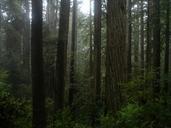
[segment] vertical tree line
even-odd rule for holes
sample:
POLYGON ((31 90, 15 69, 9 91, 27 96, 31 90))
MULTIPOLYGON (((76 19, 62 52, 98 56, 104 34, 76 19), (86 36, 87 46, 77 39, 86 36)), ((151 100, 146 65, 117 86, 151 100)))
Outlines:
MULTIPOLYGON (((124 95, 122 91, 123 86, 128 80, 132 80, 136 75, 140 75, 142 80, 146 78, 145 73, 147 74, 151 71, 154 71, 154 75, 152 87, 153 89, 154 99, 160 97, 161 83, 161 77, 160 79, 161 71, 161 58, 160 28, 160 0, 148 0, 147 2, 142 0, 134 1, 136 0, 128 0, 128 11, 126 0, 108 0, 106 8, 107 14, 107 26, 106 28, 107 32, 106 53, 106 62, 105 69, 106 67, 105 98, 105 107, 107 112, 117 113, 126 100, 124 95), (132 73, 132 69, 134 70, 134 74, 132 73), (136 23, 136 26, 132 25, 136 23)), ((92 19, 91 0, 90 0, 89 27, 90 57, 89 55, 90 83, 91 95, 93 98, 92 102, 95 102, 94 110, 98 105, 102 99, 101 95, 102 93, 104 84, 102 84, 102 69, 101 71, 102 65, 101 63, 102 53, 101 49, 102 45, 102 32, 102 21, 101 17, 102 15, 102 1, 94 0, 94 32, 93 30, 92 19)), ((65 92, 67 61, 67 50, 69 27, 70 1, 62 0, 60 3, 60 8, 59 29, 57 42, 56 65, 56 83, 54 91, 55 97, 54 101, 55 103, 55 109, 56 111, 64 109, 65 99, 65 92)), ((75 66, 76 58, 77 32, 77 5, 77 0, 73 0, 72 17, 72 27, 71 50, 70 72, 69 87, 69 105, 72 111, 76 109, 73 105, 76 99, 74 99, 77 91, 75 66)), ((168 76, 169 66, 169 3, 166 10, 166 16, 165 53, 164 73, 168 76)), ((165 82, 165 91, 168 87, 168 82, 165 82)), ((94 115, 92 119, 96 118, 96 114, 92 114, 94 115)), ((53 17, 49 15, 48 18, 53 17)), ((47 8, 50 10, 52 8, 47 8)), ((141 87, 141 89, 140 90, 145 87, 141 87)), ((34 67, 33 62, 32 65, 34 67)), ((96 113, 95 111, 92 113, 96 113)), ((34 88, 34 82, 33 85, 34 88)))

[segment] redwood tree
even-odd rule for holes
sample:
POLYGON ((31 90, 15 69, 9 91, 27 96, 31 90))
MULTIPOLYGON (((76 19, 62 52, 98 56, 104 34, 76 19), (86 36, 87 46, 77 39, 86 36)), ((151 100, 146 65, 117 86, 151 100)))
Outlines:
POLYGON ((121 90, 120 88, 121 84, 127 80, 127 58, 126 53, 127 55, 126 44, 126 14, 127 16, 126 9, 126 0, 108 0, 107 3, 107 40, 106 59, 106 101, 108 109, 108 111, 113 111, 114 113, 120 108, 122 100, 121 97, 121 90))
POLYGON ((100 96, 101 89, 100 85, 101 87, 101 0, 95 0, 94 3, 94 41, 95 57, 95 76, 94 74, 95 78, 95 92, 96 98, 94 99, 99 100, 100 96))
POLYGON ((141 0, 141 14, 140 18, 141 22, 141 30, 140 31, 141 35, 141 39, 140 43, 141 47, 141 74, 143 78, 144 74, 144 2, 145 1, 141 0))
POLYGON ((128 3, 128 56, 127 60, 128 68, 128 78, 131 79, 132 67, 132 60, 131 62, 132 56, 132 9, 131 11, 132 7, 132 0, 129 0, 128 3))
POLYGON ((152 64, 152 39, 151 41, 152 30, 151 25, 152 27, 152 0, 148 0, 147 15, 148 16, 147 19, 147 40, 146 55, 146 72, 149 72, 151 68, 152 64))
MULTIPOLYGON (((169 59, 170 61, 169 56, 169 49, 170 43, 169 45, 170 39, 169 35, 170 31, 170 18, 169 20, 170 14, 170 5, 169 0, 167 0, 166 5, 166 22, 165 37, 165 55, 164 68, 164 72, 167 77, 168 77, 168 76, 169 72, 169 59)), ((168 78, 167 79, 165 82, 165 87, 164 90, 165 88, 165 93, 167 93, 168 89, 168 78)))
POLYGON ((76 57, 75 55, 76 51, 77 35, 77 0, 73 0, 73 6, 72 21, 72 36, 71 51, 71 55, 70 70, 70 80, 69 95, 69 104, 72 109, 73 104, 74 96, 76 92, 76 88, 75 85, 76 87, 75 72, 75 57, 76 57))
POLYGON ((62 110, 64 106, 64 96, 65 78, 66 62, 67 48, 68 38, 69 20, 70 4, 70 0, 61 0, 60 11, 59 31, 57 46, 56 69, 56 78, 57 82, 55 89, 55 111, 62 110))
POLYGON ((33 128, 45 128, 46 126, 45 106, 45 94, 44 85, 43 70, 43 66, 42 47, 42 43, 43 45, 42 36, 42 0, 32 0, 32 17, 31 34, 32 32, 31 39, 31 57, 32 75, 32 82, 33 106, 33 123, 32 121, 33 128))
POLYGON ((153 85, 154 97, 158 97, 159 96, 160 88, 160 0, 153 0, 153 64, 155 75, 154 81, 153 85))

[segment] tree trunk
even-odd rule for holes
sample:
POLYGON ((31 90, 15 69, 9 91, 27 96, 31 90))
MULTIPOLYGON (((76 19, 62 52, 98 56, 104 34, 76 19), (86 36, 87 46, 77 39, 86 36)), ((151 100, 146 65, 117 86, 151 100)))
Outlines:
POLYGON ((24 47, 23 51, 24 55, 23 53, 23 59, 24 57, 23 61, 23 65, 26 72, 25 73, 28 84, 30 81, 30 22, 29 15, 30 13, 29 0, 25 0, 25 7, 26 11, 25 18, 24 35, 23 39, 24 37, 23 49, 24 47))
POLYGON ((91 5, 92 7, 91 2, 93 0, 90 0, 90 11, 89 15, 90 19, 89 25, 90 29, 89 27, 90 31, 89 29, 90 35, 90 54, 89 52, 90 56, 89 60, 90 58, 89 62, 89 66, 90 78, 90 87, 92 90, 93 86, 93 44, 92 40, 93 42, 92 35, 93 35, 92 28, 92 12, 91 5))
POLYGON ((70 70, 70 80, 69 95, 69 103, 71 110, 74 109, 73 106, 74 96, 76 93, 76 87, 75 72, 75 55, 76 51, 77 39, 77 0, 74 0, 73 2, 73 6, 72 21, 72 38, 71 51, 71 55, 70 70))
POLYGON ((144 12, 143 8, 144 10, 144 5, 143 0, 141 0, 141 44, 140 42, 141 48, 141 71, 142 79, 144 76, 144 12))
POLYGON ((0 2, 0 29, 1 31, 2 22, 1 24, 2 20, 2 6, 0 2))
POLYGON ((94 74, 95 69, 94 71, 95 64, 94 66, 94 53, 93 44, 94 46, 93 39, 93 32, 92 28, 93 30, 92 23, 92 0, 90 0, 90 8, 89 12, 90 10, 89 15, 90 19, 89 24, 89 30, 90 34, 89 32, 90 36, 89 40, 90 42, 90 46, 89 61, 89 71, 90 75, 89 73, 90 77, 90 87, 91 103, 91 123, 92 127, 94 126, 95 122, 95 90, 94 92, 95 88, 94 83, 95 78, 93 72, 94 74))
POLYGON ((154 57, 153 60, 153 65, 155 73, 153 87, 154 91, 153 89, 154 93, 154 97, 159 97, 160 89, 160 49, 161 51, 160 46, 160 0, 153 0, 153 40, 154 38, 153 47, 153 53, 154 57))
POLYGON ((64 106, 64 97, 65 79, 66 61, 66 56, 68 39, 69 21, 70 4, 70 0, 61 0, 60 13, 59 30, 58 40, 57 45, 57 52, 56 69, 56 74, 57 84, 55 90, 55 111, 62 110, 64 106))
POLYGON ((147 40, 146 55, 146 72, 148 73, 150 71, 152 64, 152 40, 151 39, 152 31, 151 27, 152 23, 152 0, 148 0, 147 15, 148 15, 147 20, 147 40))
POLYGON ((169 67, 169 51, 170 43, 169 45, 170 40, 169 36, 170 32, 170 18, 169 20, 170 12, 170 4, 169 0, 167 0, 166 5, 167 6, 166 11, 166 28, 165 33, 166 31, 165 36, 165 54, 164 69, 164 74, 166 75, 167 79, 165 81, 164 91, 167 95, 168 90, 167 92, 168 88, 168 81, 169 67))
POLYGON ((140 10, 140 6, 139 1, 136 1, 137 7, 136 11, 134 15, 135 15, 134 26, 133 24, 134 28, 133 27, 134 35, 134 39, 133 37, 134 41, 134 55, 133 53, 134 57, 134 76, 135 76, 139 75, 140 67, 140 47, 139 49, 140 41, 140 18, 139 14, 140 10))
POLYGON ((101 86, 101 0, 95 0, 94 7, 94 41, 95 57, 95 75, 94 73, 95 79, 95 96, 96 94, 95 98, 97 102, 100 100, 101 86))
POLYGON ((128 56, 127 60, 128 68, 128 79, 130 80, 131 79, 132 69, 132 60, 131 62, 132 58, 132 9, 131 11, 132 7, 132 0, 129 0, 128 7, 128 56))
POLYGON ((106 87, 106 100, 107 106, 109 111, 115 112, 120 109, 121 103, 121 90, 120 88, 121 84, 127 80, 127 58, 126 53, 127 55, 126 42, 126 16, 126 0, 108 0, 107 3, 107 40, 106 59, 106 87))
POLYGON ((43 70, 43 66, 42 47, 42 43, 43 45, 42 36, 42 1, 40 0, 32 0, 32 26, 31 49, 31 54, 32 76, 32 85, 33 103, 33 128, 45 128, 46 126, 45 101, 45 94, 44 85, 43 70))

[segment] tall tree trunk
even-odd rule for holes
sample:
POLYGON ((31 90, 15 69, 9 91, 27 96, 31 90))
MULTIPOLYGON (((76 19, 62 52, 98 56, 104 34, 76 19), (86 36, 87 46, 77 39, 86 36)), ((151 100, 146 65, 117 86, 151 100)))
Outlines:
POLYGON ((133 30, 134 28, 133 32, 134 30, 134 36, 135 34, 134 39, 134 76, 140 75, 139 74, 140 62, 139 64, 140 60, 140 47, 139 49, 140 41, 140 24, 139 26, 140 22, 140 18, 139 14, 140 10, 140 5, 139 1, 140 0, 136 1, 137 7, 135 15, 134 13, 135 17, 134 26, 133 30))
POLYGON ((141 0, 141 44, 140 42, 141 48, 141 74, 143 78, 144 75, 144 5, 143 0, 141 0))
POLYGON ((165 38, 165 54, 164 69, 164 73, 167 77, 167 79, 165 81, 165 88, 164 86, 165 93, 167 93, 168 87, 168 81, 169 67, 169 51, 170 43, 169 45, 170 39, 169 35, 170 33, 170 18, 169 20, 170 16, 170 4, 169 0, 167 0, 166 5, 167 5, 166 12, 166 23, 165 38))
MULTIPOLYGON (((93 104, 92 109, 92 127, 94 127, 96 119, 97 113, 96 106, 99 106, 100 101, 101 99, 100 100, 101 88, 101 18, 102 10, 101 12, 102 1, 100 0, 94 0, 94 63, 93 67, 90 68, 93 68, 94 66, 94 72, 93 76, 94 80, 94 85, 93 83, 91 84, 95 87, 90 88, 92 89, 92 106, 93 104)), ((91 51, 92 53, 92 48, 91 51)), ((90 56, 92 56, 91 54, 90 56)))
POLYGON ((26 70, 25 74, 28 76, 26 76, 27 82, 30 82, 30 21, 29 17, 30 13, 29 0, 25 0, 25 7, 26 11, 25 18, 24 35, 23 39, 24 37, 23 48, 24 48, 23 51, 24 49, 23 53, 24 51, 23 58, 24 58, 23 61, 23 65, 25 70, 26 70))
POLYGON ((95 94, 94 89, 95 91, 94 83, 95 77, 94 79, 94 74, 93 74, 95 70, 94 69, 94 65, 95 67, 94 62, 94 56, 93 43, 94 45, 93 40, 93 34, 92 19, 92 0, 88 1, 90 2, 90 6, 89 15, 90 19, 89 24, 89 32, 90 36, 89 40, 90 42, 90 46, 89 61, 89 71, 90 75, 89 73, 90 77, 90 87, 91 103, 91 120, 90 118, 91 122, 91 125, 94 126, 95 122, 95 111, 94 113, 95 109, 95 94))
POLYGON ((112 111, 115 113, 119 108, 120 110, 121 102, 121 90, 120 88, 121 84, 127 80, 127 58, 126 53, 127 55, 126 44, 126 0, 108 0, 107 3, 107 40, 106 59, 106 87, 106 96, 108 111, 112 111))
POLYGON ((70 70, 70 80, 69 95, 69 103, 71 110, 75 108, 73 108, 72 109, 73 105, 74 96, 76 92, 76 87, 75 72, 75 55, 76 51, 77 39, 77 0, 74 0, 73 2, 73 6, 72 21, 72 38, 71 51, 71 55, 70 70))
POLYGON ((101 0, 95 0, 94 7, 94 41, 95 57, 95 76, 94 74, 95 78, 95 96, 96 94, 95 98, 97 102, 98 101, 100 100, 101 86, 101 5, 102 7, 101 2, 101 0))
POLYGON ((93 44, 92 40, 93 42, 92 35, 93 37, 92 26, 92 8, 91 10, 92 5, 92 3, 91 5, 92 0, 90 0, 90 11, 89 15, 90 19, 89 24, 90 40, 90 51, 89 55, 90 53, 89 64, 90 79, 90 87, 92 91, 93 85, 93 44))
POLYGON ((32 76, 32 85, 33 103, 33 128, 45 128, 46 126, 45 101, 45 94, 44 85, 43 70, 43 66, 42 47, 42 43, 43 45, 42 36, 42 0, 32 0, 32 26, 31 49, 31 54, 32 76))
MULTIPOLYGON (((0 31, 1 34, 2 25, 2 6, 0 2, 0 31)), ((0 34, 0 55, 2 52, 2 35, 0 34)))
POLYGON ((131 11, 132 7, 132 0, 127 1, 129 2, 128 5, 128 56, 127 60, 128 68, 127 66, 128 70, 128 79, 130 80, 131 79, 132 69, 132 60, 131 62, 132 58, 132 9, 131 11))
POLYGON ((146 55, 146 72, 148 73, 150 71, 152 64, 152 40, 151 39, 152 31, 151 27, 152 23, 152 0, 148 0, 147 15, 148 15, 147 20, 147 40, 146 55))
POLYGON ((47 92, 48 92, 48 96, 52 96, 55 101, 54 95, 55 91, 54 92, 56 85, 56 65, 55 67, 56 59, 56 54, 52 54, 56 52, 56 50, 57 49, 52 49, 52 46, 53 45, 56 45, 56 40, 54 39, 58 37, 54 35, 56 34, 57 35, 58 33, 57 28, 59 16, 58 12, 59 10, 59 6, 58 4, 59 0, 47 0, 46 19, 47 17, 46 23, 48 26, 48 31, 47 35, 49 38, 49 36, 53 37, 46 43, 50 42, 48 43, 53 44, 48 47, 53 50, 50 51, 50 54, 46 56, 48 56, 52 59, 51 61, 53 62, 48 63, 46 60, 47 66, 48 67, 50 68, 46 68, 45 71, 48 72, 46 75, 50 79, 46 79, 47 83, 47 85, 49 89, 47 92), (54 78, 55 76, 55 80, 54 78), (51 93, 52 92, 54 93, 51 93))
POLYGON ((153 89, 154 93, 154 97, 159 97, 160 89, 160 0, 153 0, 153 40, 154 38, 153 47, 153 54, 154 56, 153 61, 153 65, 155 73, 153 87, 154 91, 153 89))
POLYGON ((61 0, 60 13, 59 30, 59 32, 57 46, 56 70, 56 74, 57 84, 55 90, 55 111, 62 110, 64 106, 64 95, 65 79, 66 61, 66 56, 68 39, 69 21, 70 4, 70 0, 61 0))

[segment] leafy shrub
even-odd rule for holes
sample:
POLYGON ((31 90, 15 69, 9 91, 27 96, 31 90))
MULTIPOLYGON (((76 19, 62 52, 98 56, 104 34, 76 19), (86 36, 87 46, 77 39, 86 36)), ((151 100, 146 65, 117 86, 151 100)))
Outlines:
POLYGON ((149 101, 151 102, 153 100, 152 97, 153 97, 152 93, 153 95, 152 91, 153 93, 152 86, 152 82, 154 78, 154 72, 152 71, 153 72, 145 73, 147 74, 143 77, 140 75, 137 76, 133 79, 127 83, 122 86, 121 85, 123 94, 125 97, 125 99, 127 99, 129 103, 134 103, 141 102, 145 103, 149 101))
POLYGON ((160 128, 171 127, 171 110, 169 106, 166 106, 160 103, 154 102, 153 103, 149 103, 144 106, 142 116, 144 126, 143 128, 160 128))
POLYGON ((101 128, 114 128, 116 124, 115 125, 115 121, 114 116, 113 116, 109 114, 108 114, 104 116, 103 114, 100 118, 100 124, 101 128))
POLYGON ((55 128, 72 128, 74 126, 74 122, 73 122, 71 113, 69 109, 65 108, 62 112, 58 112, 55 114, 53 126, 55 128))
POLYGON ((30 103, 26 102, 26 101, 14 98, 14 97, 7 94, 8 95, 0 95, 0 126, 4 128, 27 128, 31 127, 31 110, 30 103))
POLYGON ((125 107, 120 110, 122 111, 119 111, 116 120, 116 128, 160 128, 171 127, 171 111, 170 107, 167 106, 167 107, 160 103, 151 102, 151 103, 146 104, 141 106, 134 104, 129 104, 125 107))
POLYGON ((5 71, 1 69, 0 70, 0 126, 3 128, 30 128, 31 126, 31 103, 23 99, 20 99, 16 98, 10 94, 10 87, 7 81, 8 79, 8 73, 5 71))
POLYGON ((3 95, 7 95, 8 94, 10 90, 10 86, 9 86, 7 81, 8 77, 8 72, 2 69, 0 69, 0 95, 2 96, 3 95))
POLYGON ((89 124, 81 123, 84 121, 77 120, 74 118, 73 120, 73 116, 69 108, 65 108, 61 113, 61 111, 56 113, 54 117, 53 116, 53 120, 52 118, 50 123, 49 121, 49 125, 48 128, 91 128, 91 127, 87 125, 89 124))
POLYGON ((121 128, 123 127, 128 128, 141 128, 139 127, 140 121, 142 110, 144 108, 137 106, 139 105, 133 104, 128 104, 127 106, 121 109, 122 110, 118 112, 117 122, 116 122, 118 127, 121 128))

